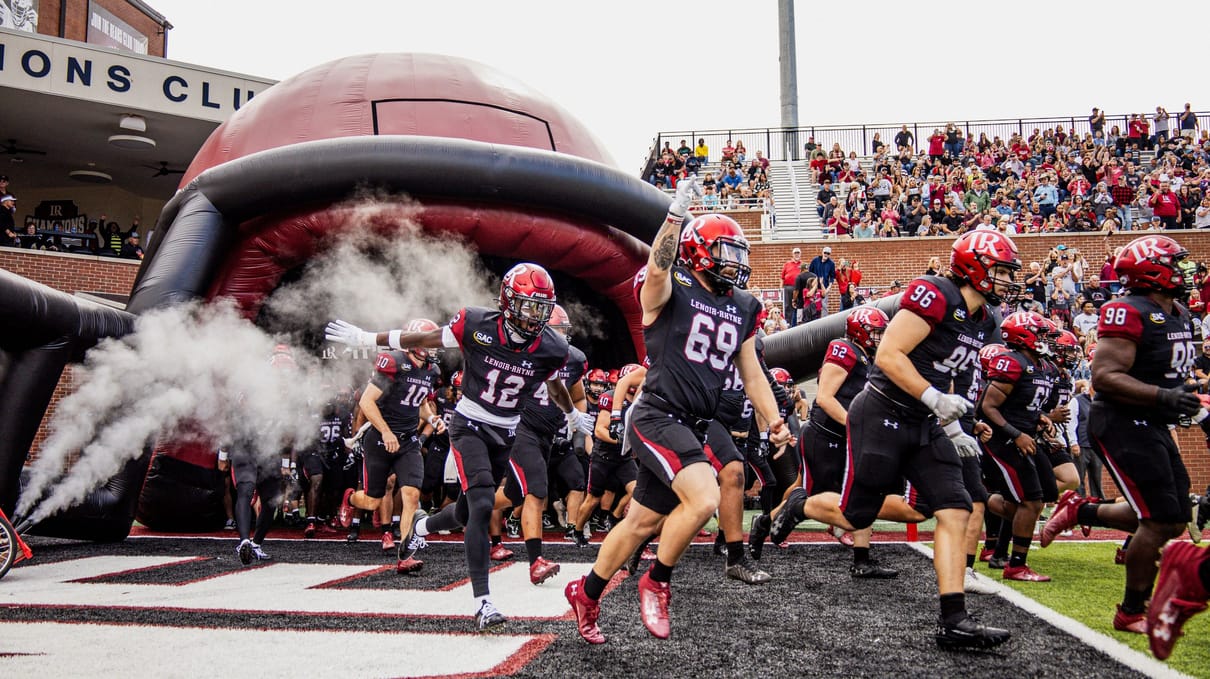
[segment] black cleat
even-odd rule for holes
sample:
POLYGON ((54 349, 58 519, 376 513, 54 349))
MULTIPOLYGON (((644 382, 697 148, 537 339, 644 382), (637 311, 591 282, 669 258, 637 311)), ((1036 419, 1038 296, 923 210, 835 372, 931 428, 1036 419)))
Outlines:
POLYGON ((1011 633, 1007 630, 986 626, 968 615, 957 622, 951 624, 939 621, 935 638, 939 647, 946 650, 983 649, 991 648, 1002 644, 1011 638, 1011 633))
POLYGON ((881 566, 876 561, 871 559, 860 564, 853 564, 850 568, 850 575, 855 578, 872 579, 892 579, 898 577, 899 571, 881 566))
POLYGON ((715 537, 713 548, 714 555, 725 556, 728 554, 725 538, 722 531, 720 530, 715 537))
POLYGON ((773 517, 770 528, 770 541, 779 546, 785 543, 794 529, 801 520, 801 509, 808 496, 806 490, 800 487, 794 489, 787 498, 782 511, 777 516, 773 517))
POLYGON ((411 519, 411 527, 408 539, 406 542, 401 541, 398 546, 397 557, 399 562, 407 562, 413 559, 418 550, 426 546, 426 541, 424 537, 420 536, 416 533, 416 525, 423 519, 427 517, 427 513, 420 509, 416 509, 411 519))
POLYGON ((475 627, 475 631, 480 633, 493 632, 498 631, 507 622, 507 618, 495 608, 493 604, 489 601, 484 601, 480 608, 476 613, 474 619, 475 627))
POLYGON ((1001 558, 993 556, 988 562, 988 568, 995 570, 1004 570, 1008 564, 1008 558, 1001 558))
POLYGON ((239 559, 243 565, 250 565, 253 559, 253 545, 251 541, 247 539, 243 539, 240 543, 237 548, 236 552, 239 559))
POLYGON ((771 519, 766 513, 754 516, 750 524, 749 541, 749 549, 753 560, 759 561, 763 552, 763 546, 770 533, 771 519))
POLYGON ((571 535, 577 547, 582 548, 586 548, 590 546, 590 540, 584 535, 582 531, 573 530, 571 535))
POLYGON ((756 567, 746 559, 742 559, 734 564, 725 566, 724 572, 727 577, 733 579, 749 584, 763 584, 771 580, 770 574, 756 567))
POLYGON ((351 526, 351 527, 346 537, 346 541, 350 543, 354 543, 359 541, 360 533, 360 528, 359 524, 355 524, 351 526))

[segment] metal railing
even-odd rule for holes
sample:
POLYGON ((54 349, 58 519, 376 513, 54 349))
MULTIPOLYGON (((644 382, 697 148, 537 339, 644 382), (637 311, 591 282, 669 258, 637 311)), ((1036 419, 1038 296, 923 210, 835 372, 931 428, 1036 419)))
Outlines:
MULTIPOLYGON (((1080 137, 1091 131, 1087 115, 1011 119, 930 121, 849 125, 807 126, 796 128, 739 128, 720 130, 684 130, 657 133, 639 176, 647 178, 666 141, 675 152, 683 139, 690 148, 695 148, 699 139, 704 139, 710 150, 710 162, 717 162, 727 141, 743 142, 749 162, 759 149, 770 161, 805 160, 804 144, 813 136, 817 146, 827 152, 837 142, 844 152, 856 151, 859 156, 871 155, 871 144, 877 134, 882 142, 892 148, 895 135, 906 125, 913 136, 913 149, 927 149, 927 139, 935 129, 945 130, 946 124, 953 123, 977 140, 982 132, 991 140, 997 136, 1006 141, 1014 133, 1028 137, 1036 130, 1052 129, 1060 125, 1069 133, 1073 128, 1080 137)), ((1122 137, 1126 135, 1131 113, 1111 116, 1106 113, 1105 128, 1106 137, 1115 124, 1120 128, 1122 137)), ((1199 130, 1210 129, 1210 112, 1196 112, 1199 130)), ((1169 135, 1180 134, 1178 117, 1183 105, 1169 119, 1169 135)), ((1151 134, 1155 133, 1154 123, 1148 113, 1151 134)))

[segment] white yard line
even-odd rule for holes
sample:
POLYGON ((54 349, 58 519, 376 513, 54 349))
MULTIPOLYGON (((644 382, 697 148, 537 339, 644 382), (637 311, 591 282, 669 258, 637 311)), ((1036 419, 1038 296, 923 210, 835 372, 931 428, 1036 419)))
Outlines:
MULTIPOLYGON (((1107 635, 1096 631, 1083 624, 1052 609, 990 578, 985 578, 997 591, 998 595, 1014 605, 1064 631, 1121 663, 1150 677, 1178 678, 1193 679, 1163 662, 1136 650, 1107 635)), ((921 543, 906 543, 911 547, 931 560, 933 556, 933 549, 921 543)))

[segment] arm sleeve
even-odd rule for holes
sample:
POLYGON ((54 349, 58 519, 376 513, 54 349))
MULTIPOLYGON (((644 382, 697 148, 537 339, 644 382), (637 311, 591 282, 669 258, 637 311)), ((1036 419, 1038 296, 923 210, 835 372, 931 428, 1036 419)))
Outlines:
POLYGON ((844 369, 846 373, 850 373, 857 363, 857 356, 850 346, 844 342, 839 340, 833 340, 828 346, 824 362, 826 364, 830 363, 838 366, 844 369))
POLYGON ((462 346, 466 315, 466 309, 464 308, 455 313, 447 325, 443 328, 442 337, 443 345, 448 348, 459 348, 462 346))
POLYGON ((375 371, 371 376, 370 383, 377 387, 385 393, 390 390, 393 381, 397 371, 397 363, 395 358, 390 352, 383 352, 378 354, 375 363, 375 371))
POLYGON ((997 381, 1006 383, 1015 384, 1020 378, 1023 372, 1022 366, 1013 356, 1005 354, 994 358, 990 363, 988 373, 988 377, 989 381, 997 381))
POLYGON ((911 311, 925 320, 934 328, 944 319, 947 304, 945 296, 932 282, 922 279, 916 279, 909 284, 904 293, 900 303, 901 310, 911 311))
POLYGON ((1140 343, 1143 332, 1143 321, 1141 313, 1134 307, 1124 302, 1108 302, 1101 307, 1097 329, 1097 337, 1113 337, 1127 339, 1136 344, 1140 343))

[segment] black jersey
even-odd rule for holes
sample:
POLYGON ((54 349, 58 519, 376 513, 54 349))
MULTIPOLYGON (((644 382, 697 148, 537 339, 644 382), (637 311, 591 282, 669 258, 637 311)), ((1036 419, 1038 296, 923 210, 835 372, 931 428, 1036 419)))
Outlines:
MULTIPOLYGON (((594 438, 592 454, 598 456, 615 458, 621 456, 621 442, 616 443, 596 437, 594 432, 594 438)), ((599 397, 600 411, 605 412, 611 412, 615 409, 622 412, 623 422, 625 419, 625 412, 631 405, 630 401, 626 400, 621 404, 615 403, 615 391, 611 390, 604 393, 599 397)))
MULTIPOLYGON (((1113 337, 1129 340, 1137 346, 1134 360, 1127 373, 1138 381, 1164 388, 1171 388, 1181 384, 1193 374, 1193 365, 1198 353, 1194 345, 1190 315, 1180 302, 1174 302, 1173 314, 1166 313, 1160 305, 1146 296, 1129 295, 1106 304, 1101 308, 1097 332, 1099 338, 1113 337)), ((1142 411, 1158 422, 1171 423, 1177 421, 1177 414, 1158 409, 1121 404, 1133 412, 1142 411)), ((1098 390, 1094 398, 1099 402, 1116 403, 1112 395, 1098 390)))
MULTIPOLYGON (((972 313, 968 311, 958 285, 945 278, 937 276, 926 276, 913 280, 907 287, 900 302, 900 312, 909 311, 928 321, 931 331, 908 355, 914 367, 930 385, 945 393, 949 393, 955 381, 969 384, 966 374, 979 368, 978 352, 988 340, 994 337, 996 321, 986 305, 972 313)), ((914 397, 907 394, 897 386, 876 365, 871 368, 869 379, 870 385, 908 409, 921 415, 930 415, 930 410, 914 397)))
MULTIPOLYGON (((536 390, 532 399, 526 402, 522 414, 522 420, 537 434, 552 435, 564 429, 567 422, 566 415, 549 395, 547 383, 543 382, 536 390)), ((559 377, 568 388, 581 380, 587 369, 587 359, 583 352, 577 348, 569 345, 569 357, 565 364, 559 371, 559 377)))
POLYGON ((536 338, 520 348, 513 348, 509 343, 501 312, 479 307, 466 307, 455 314, 446 327, 462 351, 463 397, 456 406, 458 412, 470 419, 512 429, 519 422, 521 410, 541 386, 561 369, 567 360, 569 346, 564 338, 548 327, 536 338))
POLYGON ((644 328, 644 338, 651 365, 646 376, 643 392, 657 396, 679 413, 703 419, 714 418, 723 387, 733 372, 733 360, 743 342, 754 335, 760 304, 751 294, 737 288, 721 296, 700 285, 687 269, 675 266, 671 271, 671 294, 655 321, 644 328))
POLYGON ((1048 401, 1043 405, 1042 412, 1048 413, 1058 407, 1069 403, 1074 395, 1074 386, 1068 372, 1051 360, 1044 358, 1039 363, 1039 367, 1046 373, 1052 384, 1052 389, 1048 401))
MULTIPOLYGON (((825 356, 824 363, 837 365, 846 371, 847 376, 835 395, 836 400, 847 411, 854 397, 863 390, 867 382, 870 367, 872 363, 864 350, 848 339, 836 339, 829 344, 825 356)), ((812 423, 831 434, 838 436, 845 436, 845 426, 831 418, 816 401, 811 407, 809 417, 812 423)))
POLYGON ((1052 374, 1043 362, 1035 362, 1023 353, 1011 350, 991 360, 988 372, 988 381, 1012 384, 1012 390, 999 408, 1006 422, 1024 433, 1034 435, 1046 404, 1050 401, 1053 389, 1052 374))
POLYGON ((419 407, 427 400, 440 371, 426 363, 416 366, 404 351, 380 352, 375 363, 375 372, 369 381, 383 392, 377 402, 384 420, 392 432, 398 435, 415 433, 419 426, 419 407))
POLYGON ((326 459, 333 459, 344 450, 343 438, 348 434, 346 424, 347 420, 336 409, 332 409, 327 412, 319 415, 317 425, 317 435, 314 450, 326 459))

